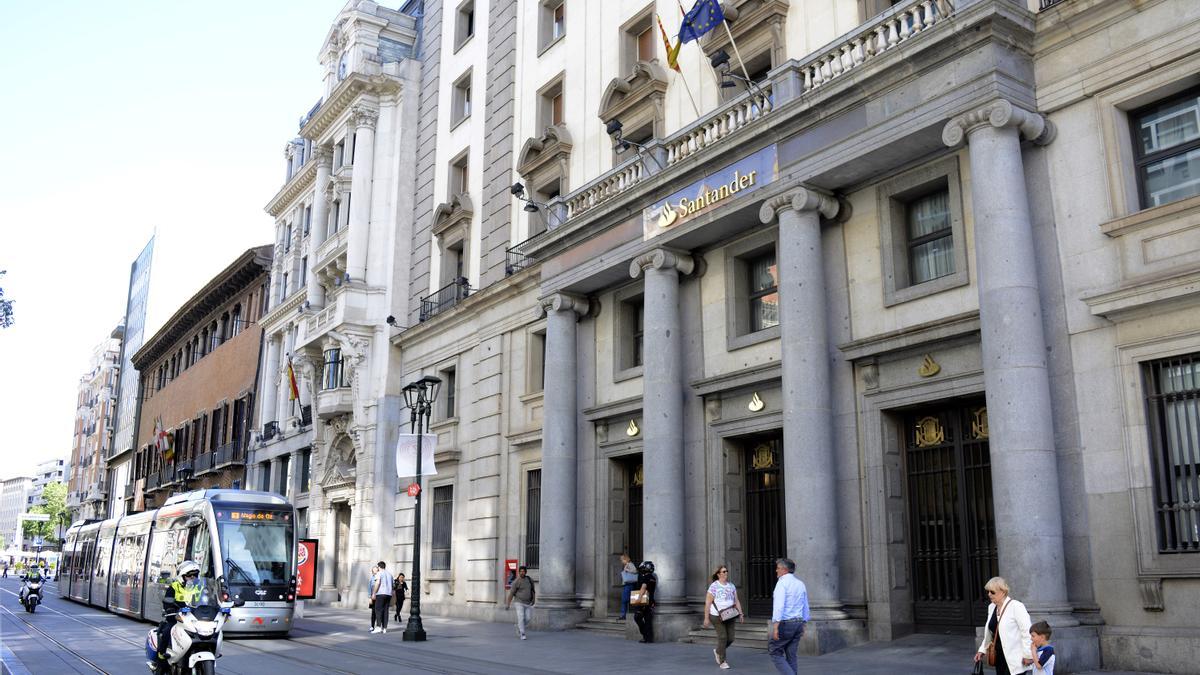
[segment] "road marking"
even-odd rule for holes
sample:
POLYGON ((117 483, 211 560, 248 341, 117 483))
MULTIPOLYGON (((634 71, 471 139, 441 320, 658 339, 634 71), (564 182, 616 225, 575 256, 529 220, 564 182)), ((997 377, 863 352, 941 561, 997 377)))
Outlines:
POLYGON ((5 666, 5 672, 14 675, 33 675, 6 645, 0 642, 0 662, 5 666))

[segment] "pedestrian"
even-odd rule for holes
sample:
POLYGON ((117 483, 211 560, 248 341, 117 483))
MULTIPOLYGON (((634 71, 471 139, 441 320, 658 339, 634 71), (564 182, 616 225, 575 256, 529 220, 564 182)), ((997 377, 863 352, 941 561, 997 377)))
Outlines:
POLYGON ((722 669, 731 668, 726 661, 726 648, 734 642, 736 623, 740 622, 744 623, 744 617, 734 584, 728 582, 729 572, 727 566, 721 564, 712 575, 713 580, 707 590, 703 626, 713 625, 716 631, 716 647, 713 651, 718 666, 722 669))
POLYGON ((806 585, 795 574, 795 562, 787 558, 781 558, 776 561, 777 582, 773 592, 773 606, 770 632, 768 643, 768 652, 778 672, 782 675, 797 675, 797 650, 810 614, 806 585))
POLYGON ((630 596, 637 583, 638 575, 638 571, 627 552, 623 552, 620 557, 621 565, 622 594, 621 600, 619 621, 626 621, 630 596))
POLYGON ((371 631, 386 634, 387 630, 392 589, 392 578, 386 570, 386 563, 382 561, 377 563, 377 570, 372 589, 372 599, 375 618, 374 622, 376 627, 371 631))
POLYGON ((398 623, 402 620, 401 613, 401 609, 407 595, 408 590, 408 586, 405 579, 405 574, 401 572, 397 574, 396 578, 393 582, 393 594, 395 605, 395 619, 398 623))
POLYGON ((0 578, 8 578, 8 566, 5 562, 0 568, 2 569, 2 573, 0 573, 0 578))
POLYGON ((655 590, 658 580, 655 570, 655 564, 651 561, 643 561, 638 567, 639 574, 636 596, 631 595, 630 603, 634 608, 634 619, 642 636, 639 642, 644 643, 653 643, 653 613, 655 590))
POLYGON ((1049 642, 1052 632, 1051 628, 1047 622, 1041 621, 1033 623, 1030 630, 1031 641, 1037 655, 1033 665, 1036 675, 1054 675, 1054 669, 1056 658, 1053 646, 1049 642))
POLYGON ((1029 672, 1033 663, 1031 629, 1031 620, 1023 603, 1011 598, 1008 583, 1001 577, 994 577, 985 584, 985 590, 991 600, 983 639, 974 657, 976 662, 986 658, 987 665, 995 667, 997 675, 1016 675, 1029 672))
POLYGON ((378 565, 373 565, 370 570, 368 581, 368 589, 369 601, 368 606, 370 617, 370 631, 374 634, 376 626, 376 617, 374 609, 374 599, 372 590, 374 586, 375 578, 379 570, 378 565))
POLYGON ((527 575, 527 567, 521 565, 518 569, 518 576, 511 585, 506 597, 506 608, 510 607, 515 600, 517 607, 517 613, 516 624, 520 640, 526 640, 526 626, 532 615, 532 608, 535 602, 536 593, 534 583, 527 575))

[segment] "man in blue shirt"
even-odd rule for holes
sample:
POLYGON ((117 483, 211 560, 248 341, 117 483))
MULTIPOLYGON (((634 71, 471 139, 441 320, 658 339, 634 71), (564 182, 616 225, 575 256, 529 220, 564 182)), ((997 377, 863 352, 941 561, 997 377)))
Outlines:
POLYGON ((768 652, 777 669, 781 675, 797 675, 797 649, 810 613, 806 587, 803 581, 795 576, 795 563, 791 559, 781 558, 776 561, 777 583, 773 593, 773 607, 768 652))

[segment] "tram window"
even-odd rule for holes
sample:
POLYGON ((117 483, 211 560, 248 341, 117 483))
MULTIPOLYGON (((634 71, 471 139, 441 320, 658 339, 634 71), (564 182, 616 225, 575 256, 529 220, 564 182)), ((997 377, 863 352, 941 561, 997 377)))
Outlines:
POLYGON ((211 549, 211 538, 206 525, 198 525, 190 528, 188 539, 187 552, 185 558, 194 561, 199 565, 202 577, 213 578, 212 558, 210 553, 211 549))

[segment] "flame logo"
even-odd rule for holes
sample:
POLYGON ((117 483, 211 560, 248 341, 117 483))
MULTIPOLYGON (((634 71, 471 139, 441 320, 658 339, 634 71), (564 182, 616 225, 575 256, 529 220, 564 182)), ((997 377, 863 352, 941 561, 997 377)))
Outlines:
POLYGON ((669 227, 675 223, 678 217, 678 213, 668 204, 663 205, 660 211, 658 222, 659 228, 665 228, 669 227))
POLYGON ((765 405, 757 392, 754 392, 750 401, 747 407, 750 412, 758 412, 764 409, 765 405))
POLYGON ((627 436, 632 437, 637 436, 640 432, 639 428, 635 421, 631 419, 628 424, 625 432, 627 436))
POLYGON ((921 377, 931 377, 938 374, 942 368, 935 362, 929 354, 925 355, 923 360, 917 371, 921 377))

